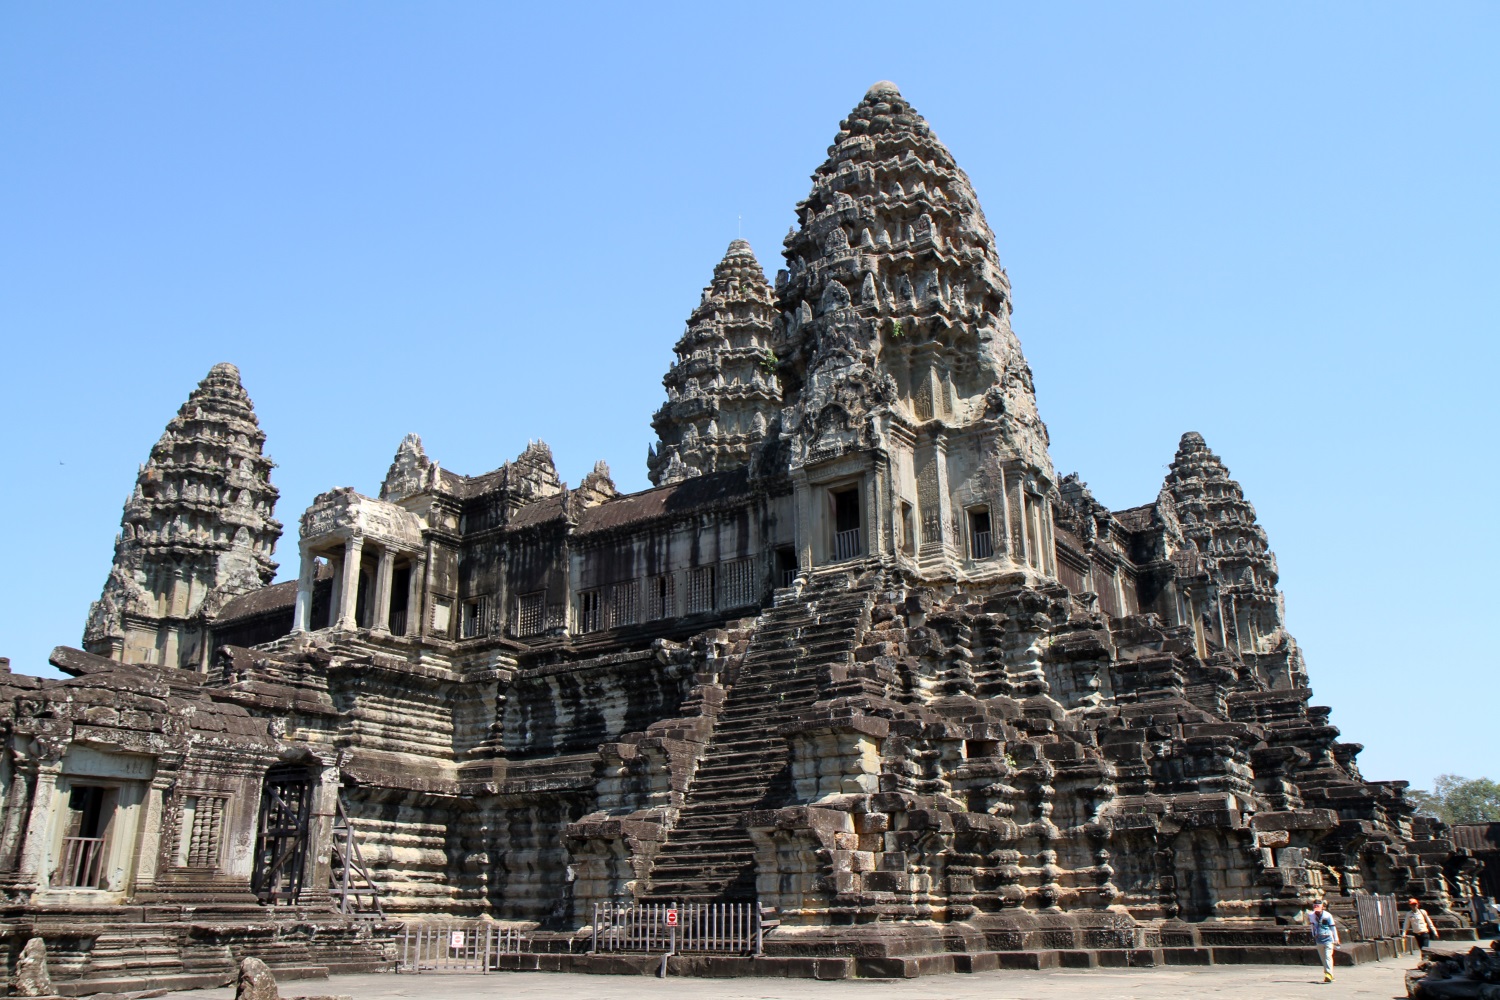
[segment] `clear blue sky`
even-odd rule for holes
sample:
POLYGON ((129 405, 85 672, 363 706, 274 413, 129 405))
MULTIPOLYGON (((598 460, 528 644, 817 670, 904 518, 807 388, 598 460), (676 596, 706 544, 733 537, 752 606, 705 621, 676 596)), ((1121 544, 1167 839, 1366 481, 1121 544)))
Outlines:
POLYGON ((0 649, 20 672, 44 673, 51 646, 75 643, 106 574, 123 501, 162 426, 215 361, 238 363, 279 464, 282 579, 295 574, 295 523, 315 493, 343 484, 374 492, 403 433, 416 430, 447 469, 478 474, 545 438, 572 484, 602 457, 623 489, 644 488, 649 425, 676 337, 727 243, 742 231, 773 275, 782 239, 841 118, 876 79, 895 79, 973 178, 1015 287, 1015 326, 1032 365, 1059 472, 1075 470, 1115 509, 1152 500, 1183 431, 1202 431, 1255 502, 1280 563, 1291 628, 1305 646, 1317 699, 1363 753, 1365 776, 1426 784, 1441 771, 1500 778, 1496 633, 1496 276, 1500 266, 1500 4, 1028 4, 569 5, 141 2, 126 4, 6 4, 0 14, 0 389, 3 550, 0 649))

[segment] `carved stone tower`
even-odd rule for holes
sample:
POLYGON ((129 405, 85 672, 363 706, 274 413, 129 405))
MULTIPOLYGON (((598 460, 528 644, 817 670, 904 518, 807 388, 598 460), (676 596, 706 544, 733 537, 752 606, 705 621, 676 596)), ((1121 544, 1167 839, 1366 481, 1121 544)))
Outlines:
POLYGON ((136 486, 124 509, 111 570, 100 599, 91 606, 84 638, 88 651, 126 661, 198 669, 202 665, 204 623, 230 599, 269 584, 277 570, 272 555, 283 526, 273 517, 278 492, 270 482, 271 460, 263 454, 264 436, 234 364, 216 364, 167 426, 138 475, 136 486))
POLYGON ((1256 669, 1257 677, 1247 679, 1255 686, 1278 687, 1297 686, 1307 681, 1300 651, 1285 628, 1283 598, 1279 591, 1277 563, 1251 504, 1244 497, 1242 487, 1196 431, 1184 434, 1163 488, 1170 497, 1183 535, 1196 548, 1201 570, 1208 584, 1194 616, 1206 625, 1213 641, 1236 653, 1256 669))
POLYGON ((826 506, 834 523, 826 530, 814 523, 801 558, 814 564, 851 553, 905 557, 909 568, 929 578, 983 575, 1008 568, 1046 577, 1054 574, 1049 496, 1056 493, 1045 428, 1038 416, 1030 372, 1010 324, 1010 286, 973 188, 948 151, 891 83, 874 85, 845 121, 798 212, 800 227, 786 239, 787 270, 777 277, 785 338, 780 345, 782 382, 789 404, 781 425, 788 440, 792 475, 807 483, 806 511, 814 522, 826 506), (860 504, 816 495, 826 482, 832 490, 858 488, 860 504), (867 475, 851 457, 862 451, 876 456, 867 475), (869 529, 868 541, 847 534, 857 520, 869 529))
POLYGON ((647 457, 651 482, 661 485, 704 473, 746 466, 779 415, 781 397, 773 348, 773 333, 776 316, 773 293, 747 241, 737 239, 731 243, 675 349, 678 360, 663 379, 669 398, 652 419, 660 440, 647 457))

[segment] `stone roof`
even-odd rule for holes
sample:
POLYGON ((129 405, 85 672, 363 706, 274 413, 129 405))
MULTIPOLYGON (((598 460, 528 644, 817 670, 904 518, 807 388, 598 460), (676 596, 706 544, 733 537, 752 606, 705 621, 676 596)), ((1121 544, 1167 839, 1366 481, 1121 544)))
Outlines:
POLYGON ((741 468, 699 476, 633 494, 623 495, 586 509, 579 516, 577 532, 582 535, 614 529, 663 517, 675 517, 745 495, 749 490, 749 469, 741 468))

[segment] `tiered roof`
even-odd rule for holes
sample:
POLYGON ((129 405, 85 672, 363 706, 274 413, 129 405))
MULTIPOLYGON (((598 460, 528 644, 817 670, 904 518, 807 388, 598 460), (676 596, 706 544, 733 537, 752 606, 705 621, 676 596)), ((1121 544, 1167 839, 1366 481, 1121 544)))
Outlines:
POLYGON ((747 466, 779 414, 781 395, 773 349, 773 335, 776 316, 773 293, 748 242, 738 239, 730 244, 675 348, 677 359, 663 380, 669 398, 652 419, 660 441, 648 454, 649 475, 654 484, 663 485, 705 473, 747 466))
POLYGON ((265 438, 234 364, 215 364, 170 422, 139 472, 135 489, 125 505, 112 568, 100 599, 91 609, 84 641, 95 643, 122 636, 122 615, 187 618, 216 609, 231 598, 269 584, 277 569, 272 557, 282 526, 273 516, 278 492, 269 479, 273 463, 263 452, 265 438), (185 603, 172 604, 174 589, 190 595, 185 603), (173 585, 179 575, 184 587, 173 585))

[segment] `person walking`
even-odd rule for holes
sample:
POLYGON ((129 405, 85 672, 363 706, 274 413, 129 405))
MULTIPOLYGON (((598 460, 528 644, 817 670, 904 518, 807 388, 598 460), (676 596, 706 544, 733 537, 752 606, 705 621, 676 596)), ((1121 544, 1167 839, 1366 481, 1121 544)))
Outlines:
POLYGON ((1437 932, 1429 914, 1422 908, 1418 899, 1414 897, 1408 900, 1409 909, 1403 921, 1402 932, 1403 936, 1414 936, 1420 949, 1426 949, 1437 932))
POLYGON ((1333 916, 1325 910, 1323 900, 1319 900, 1314 903, 1309 919, 1309 926, 1323 964, 1324 974, 1323 983, 1330 983, 1334 981, 1333 968, 1335 951, 1339 941, 1338 930, 1333 916))

